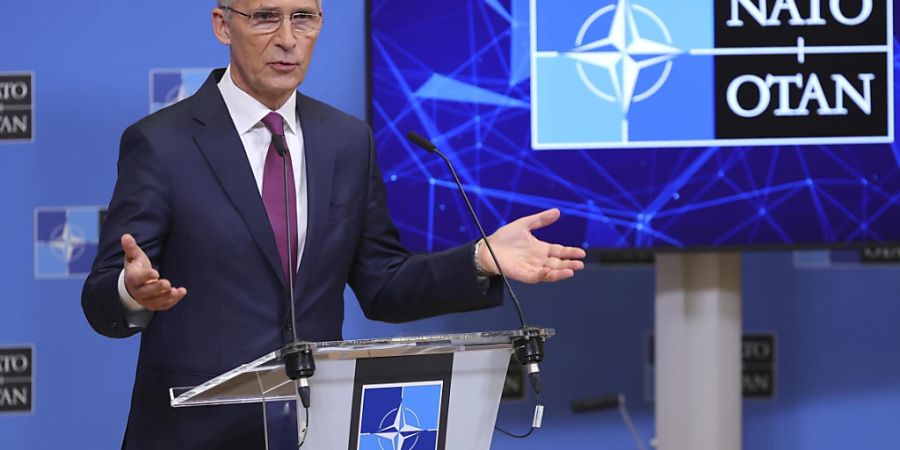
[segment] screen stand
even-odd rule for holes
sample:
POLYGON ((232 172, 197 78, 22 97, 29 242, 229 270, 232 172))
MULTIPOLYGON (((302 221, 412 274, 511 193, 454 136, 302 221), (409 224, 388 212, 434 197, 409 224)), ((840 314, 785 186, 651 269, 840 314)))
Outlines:
POLYGON ((741 397, 741 259, 739 253, 699 253, 695 254, 656 254, 655 338, 655 387, 656 405, 655 414, 658 448, 662 450, 741 450, 741 433, 742 408, 741 397))

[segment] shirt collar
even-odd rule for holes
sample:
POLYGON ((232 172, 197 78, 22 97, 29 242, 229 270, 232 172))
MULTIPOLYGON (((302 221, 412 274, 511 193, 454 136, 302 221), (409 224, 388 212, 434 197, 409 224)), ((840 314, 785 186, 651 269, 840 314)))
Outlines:
MULTIPOLYGON (((233 120, 236 128, 240 135, 247 133, 257 126, 262 126, 261 121, 271 110, 249 94, 239 88, 234 82, 231 76, 231 66, 229 65, 218 85, 220 91, 233 120)), ((282 115, 287 132, 296 132, 295 128, 297 124, 296 103, 297 92, 295 90, 288 99, 276 112, 282 115)))

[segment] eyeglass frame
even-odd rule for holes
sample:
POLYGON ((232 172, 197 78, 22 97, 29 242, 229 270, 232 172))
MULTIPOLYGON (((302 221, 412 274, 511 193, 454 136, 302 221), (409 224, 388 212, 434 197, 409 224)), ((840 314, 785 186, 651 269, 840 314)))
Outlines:
POLYGON ((259 32, 259 34, 269 34, 277 32, 282 25, 286 16, 291 23, 293 30, 300 33, 306 33, 319 30, 324 22, 324 16, 322 12, 313 13, 309 12, 296 12, 288 15, 281 12, 281 11, 270 9, 261 9, 252 11, 249 13, 242 12, 229 6, 219 6, 220 9, 236 13, 252 21, 254 15, 261 12, 276 14, 280 19, 277 26, 273 29, 271 31, 259 32), (317 17, 318 19, 314 27, 306 30, 300 30, 293 26, 293 19, 298 16, 317 17))

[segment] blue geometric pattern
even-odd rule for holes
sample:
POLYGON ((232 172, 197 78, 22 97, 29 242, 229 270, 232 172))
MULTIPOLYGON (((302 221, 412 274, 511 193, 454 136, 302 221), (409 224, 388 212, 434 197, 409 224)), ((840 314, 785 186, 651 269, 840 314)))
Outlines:
POLYGON ((359 432, 358 450, 436 450, 440 423, 442 382, 415 383, 380 385, 363 385, 362 403, 359 432))
POLYGON ((441 100, 499 106, 514 108, 529 108, 528 104, 520 100, 496 93, 492 91, 458 81, 450 78, 435 74, 416 92, 416 96, 422 99, 441 100))
POLYGON ((101 207, 70 207, 68 208, 40 208, 35 210, 35 279, 64 278, 84 276, 88 274, 97 252, 98 245, 101 207))
MULTIPOLYGON (((530 113, 515 102, 477 101, 471 93, 490 91, 495 97, 531 104, 530 80, 522 69, 523 18, 527 16, 527 2, 515 0, 466 0, 452 4, 414 0, 371 0, 371 117, 392 215, 407 246, 415 250, 440 250, 477 236, 444 162, 411 146, 403 135, 413 129, 431 138, 453 162, 487 229, 495 229, 510 219, 552 207, 561 208, 564 218, 538 236, 566 244, 597 248, 700 248, 725 246, 822 245, 900 240, 900 151, 897 144, 620 149, 532 151, 530 113), (439 95, 425 86, 449 78, 459 83, 439 95)), ((893 42, 895 68, 898 45, 895 35, 893 42)))

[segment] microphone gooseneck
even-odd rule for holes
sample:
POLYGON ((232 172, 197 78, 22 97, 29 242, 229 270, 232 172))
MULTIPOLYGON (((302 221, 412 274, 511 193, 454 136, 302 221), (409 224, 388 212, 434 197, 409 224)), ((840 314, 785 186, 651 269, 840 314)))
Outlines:
POLYGON ((407 138, 416 145, 429 152, 438 155, 445 162, 456 184, 482 238, 484 244, 488 250, 498 270, 498 274, 502 279, 512 299, 518 315, 521 326, 525 330, 527 327, 522 309, 519 301, 501 267, 494 251, 480 222, 462 185, 452 164, 446 156, 441 152, 437 148, 433 143, 413 131, 407 132, 407 138))
POLYGON ((523 332, 523 336, 513 342, 514 351, 518 360, 525 367, 535 393, 540 395, 541 389, 541 381, 539 364, 543 359, 543 339, 539 334, 539 329, 527 326, 520 303, 508 279, 505 275, 495 253, 463 187, 449 159, 430 141, 413 131, 409 131, 406 136, 410 141, 430 153, 437 154, 446 163, 482 238, 482 240, 497 268, 498 274, 501 278, 515 306, 523 332))
POLYGON ((291 244, 292 240, 290 222, 291 218, 289 214, 291 210, 289 203, 290 199, 288 182, 288 178, 287 157, 286 159, 287 149, 284 140, 281 136, 273 135, 272 139, 276 152, 282 157, 283 167, 285 206, 286 215, 285 213, 286 230, 285 234, 287 249, 288 268, 289 268, 286 281, 288 289, 289 301, 292 322, 291 327, 293 342, 298 342, 296 330, 296 320, 294 303, 293 280, 294 265, 293 258, 294 257, 291 244))
POLYGON ((315 364, 311 347, 306 344, 301 344, 298 340, 296 328, 296 317, 294 301, 294 288, 293 277, 295 270, 294 257, 291 245, 290 208, 289 204, 291 196, 289 195, 287 157, 288 151, 282 136, 273 135, 272 141, 276 151, 283 159, 283 170, 285 193, 286 228, 286 239, 288 251, 288 272, 286 276, 291 317, 291 327, 293 341, 291 345, 282 349, 281 355, 286 375, 295 382, 299 396, 303 405, 307 410, 310 406, 310 395, 309 378, 315 374, 315 364))

